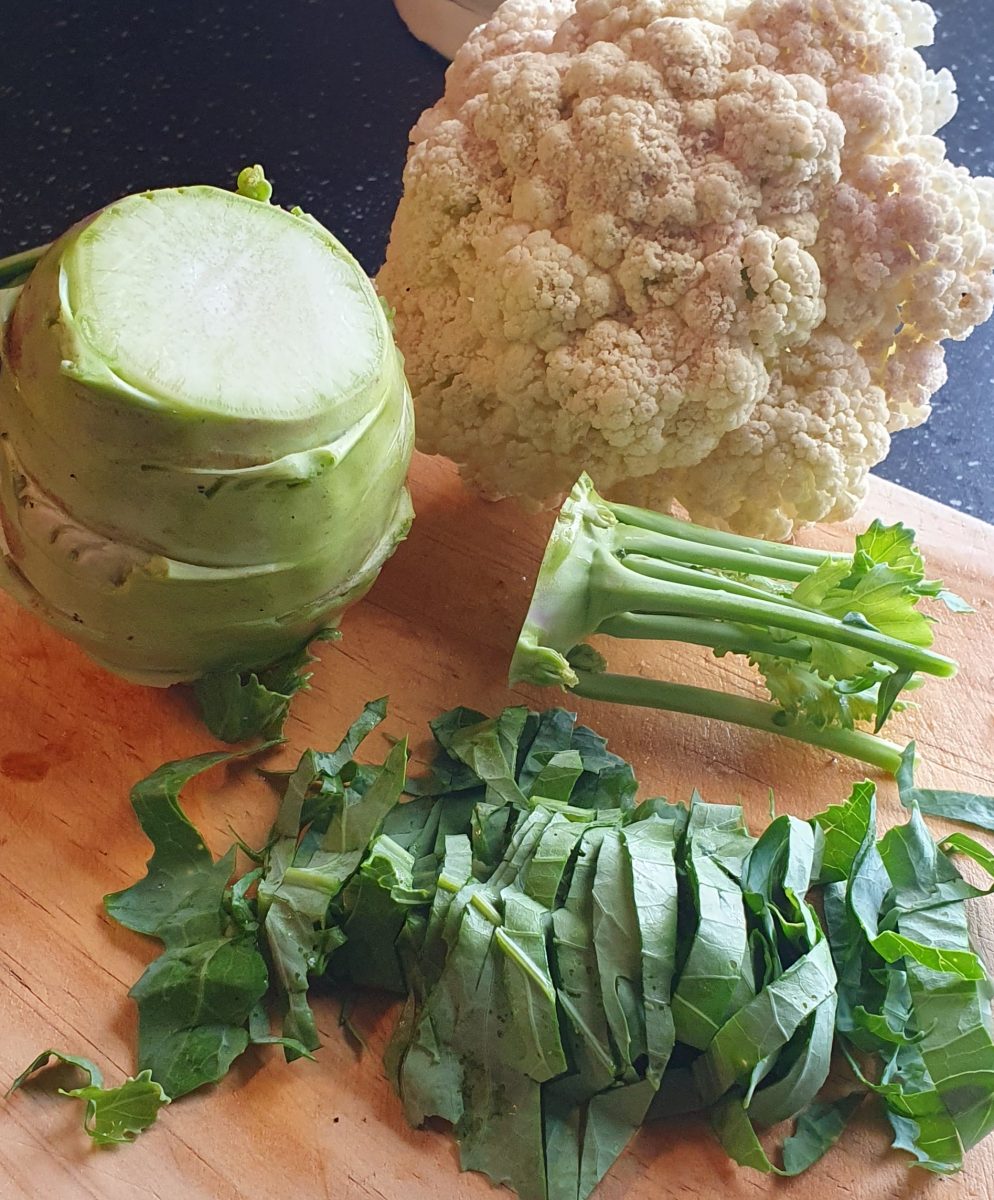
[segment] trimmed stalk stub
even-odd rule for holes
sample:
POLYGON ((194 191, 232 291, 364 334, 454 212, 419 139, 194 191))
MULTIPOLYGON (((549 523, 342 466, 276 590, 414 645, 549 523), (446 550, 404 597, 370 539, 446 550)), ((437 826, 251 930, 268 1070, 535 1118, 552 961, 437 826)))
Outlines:
POLYGON ((146 683, 168 684, 220 669, 263 666, 331 623, 369 587, 413 518, 405 484, 414 439, 411 399, 385 314, 371 283, 345 248, 315 221, 254 199, 208 187, 189 187, 128 196, 73 227, 46 252, 8 309, 0 347, 0 584, 110 668, 146 683))

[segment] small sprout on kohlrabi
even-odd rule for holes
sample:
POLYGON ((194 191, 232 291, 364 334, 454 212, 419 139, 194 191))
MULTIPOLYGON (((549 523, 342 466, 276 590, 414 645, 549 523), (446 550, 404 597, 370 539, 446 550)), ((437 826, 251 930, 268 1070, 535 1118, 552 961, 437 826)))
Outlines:
POLYGON ((270 202, 273 192, 272 183, 266 178, 263 166, 256 164, 242 168, 237 178, 236 190, 239 195, 265 203, 270 202))
POLYGON ((901 763, 901 748, 875 736, 891 714, 907 706, 901 696, 922 683, 921 675, 948 677, 956 673, 956 662, 930 650, 933 620, 916 607, 922 598, 938 599, 952 612, 971 611, 964 602, 925 577, 922 559, 908 527, 874 522, 857 540, 852 555, 836 554, 720 532, 648 510, 608 502, 598 495, 590 479, 583 475, 564 504, 551 536, 510 668, 510 681, 569 688, 579 696, 692 714, 744 725, 815 745, 896 773, 901 763), (585 643, 595 633, 618 638, 681 642, 710 647, 716 656, 743 655, 762 675, 774 703, 683 684, 607 673, 604 657, 585 643), (858 723, 870 723, 874 733, 860 731, 858 723))

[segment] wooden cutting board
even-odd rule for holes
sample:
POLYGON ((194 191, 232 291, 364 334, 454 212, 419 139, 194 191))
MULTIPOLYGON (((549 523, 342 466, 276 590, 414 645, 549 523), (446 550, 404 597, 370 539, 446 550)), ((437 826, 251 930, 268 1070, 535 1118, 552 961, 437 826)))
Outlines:
MULTIPOLYGON (((50 1046, 98 1059, 111 1083, 134 1070, 135 1012, 126 992, 152 956, 155 945, 108 922, 100 898, 140 876, 149 849, 127 805, 130 785, 165 761, 215 748, 179 690, 163 692, 131 686, 101 671, 70 645, 0 595, 0 1088, 41 1050, 50 1046)), ((338 1006, 331 997, 317 1003, 323 1041, 318 1062, 287 1065, 275 1049, 249 1051, 220 1086, 177 1102, 135 1146, 100 1152, 80 1130, 80 1106, 33 1086, 0 1103, 0 1200, 425 1200, 483 1198, 494 1194, 484 1178, 458 1174, 455 1146, 446 1132, 409 1130, 380 1067, 380 1054, 396 1009, 378 997, 363 1001, 356 1019, 370 1043, 359 1058, 338 1029, 338 1006)), ((367 600, 345 618, 343 643, 325 648, 310 692, 298 700, 287 731, 294 755, 308 745, 330 749, 366 699, 390 694, 389 734, 409 732, 423 762, 429 717, 460 702, 492 713, 513 702, 549 707, 563 700, 554 692, 506 689, 504 673, 553 515, 522 516, 511 504, 488 505, 466 495, 448 464, 418 457, 412 477, 419 519, 367 600)), ((994 793, 994 528, 876 480, 859 526, 876 516, 915 525, 932 571, 975 604, 977 615, 945 620, 937 644, 963 664, 955 681, 927 685, 918 710, 893 719, 894 739, 917 738, 923 754, 922 783, 994 793)), ((600 1187, 599 1200, 682 1200, 719 1195, 728 1200, 783 1194, 794 1200, 866 1200, 910 1196, 989 1200, 994 1194, 994 1140, 972 1152, 967 1169, 950 1183, 907 1169, 907 1157, 888 1150, 887 1128, 867 1107, 843 1140, 813 1171, 793 1182, 775 1182, 729 1163, 702 1121, 688 1118, 642 1131, 600 1187)), ((580 715, 634 763, 645 792, 684 799, 696 785, 708 800, 744 802, 755 832, 768 820, 768 788, 775 788, 779 809, 806 816, 844 797, 861 772, 855 764, 753 733, 694 719, 579 703, 580 715)), ((185 794, 186 809, 218 853, 229 846, 232 830, 257 845, 273 816, 273 796, 244 765, 197 779, 185 794)), ((612 666, 750 690, 749 671, 694 650, 632 645, 611 654, 612 666)), ((994 917, 979 904, 976 925, 980 947, 994 964, 994 917)), ((851 531, 838 527, 804 536, 810 542, 841 549, 851 531)), ((883 820, 902 820, 892 782, 881 781, 883 820)))

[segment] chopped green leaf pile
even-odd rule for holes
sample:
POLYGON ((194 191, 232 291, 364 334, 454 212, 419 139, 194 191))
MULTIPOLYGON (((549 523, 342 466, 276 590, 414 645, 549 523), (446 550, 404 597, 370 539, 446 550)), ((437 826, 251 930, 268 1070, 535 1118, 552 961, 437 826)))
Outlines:
POLYGON ((900 764, 900 748, 876 736, 891 714, 905 706, 904 693, 919 686, 922 674, 948 678, 957 671, 954 661, 931 651, 933 619, 917 608, 923 597, 938 600, 954 613, 972 611, 964 601, 927 577, 911 528, 874 522, 856 541, 853 555, 835 554, 723 533, 651 511, 604 501, 584 475, 568 497, 553 530, 510 669, 510 681, 564 687, 588 698, 682 712, 743 725, 821 747, 896 774, 900 764), (716 656, 743 655, 762 677, 773 703, 707 689, 645 678, 608 674, 604 658, 584 640, 597 633, 617 638, 681 642, 710 647, 716 656), (859 729, 860 723, 872 724, 872 734, 859 729))
POLYGON ((131 802, 154 847, 145 878, 105 902, 116 920, 161 940, 164 949, 132 991, 139 1008, 138 1078, 107 1094, 98 1079, 73 1094, 93 1102, 87 1129, 112 1141, 132 1135, 154 1118, 151 1087, 174 1098, 221 1077, 249 1044, 280 1044, 288 1060, 313 1056, 320 1041, 309 992, 319 980, 397 993, 404 1002, 384 1063, 412 1125, 438 1117, 452 1124, 464 1169, 480 1171, 529 1200, 583 1200, 591 1194, 642 1124, 691 1110, 706 1114, 727 1154, 744 1166, 789 1177, 806 1170, 834 1145, 863 1099, 875 1094, 892 1126, 894 1145, 927 1171, 957 1172, 967 1151, 994 1128, 994 1056, 988 975, 969 938, 964 902, 989 893, 963 879, 951 856, 964 854, 994 879, 994 854, 962 833, 935 844, 912 797, 910 822, 877 836, 875 785, 858 782, 848 799, 808 821, 782 814, 755 838, 737 805, 638 799, 633 769, 567 711, 508 708, 495 718, 460 707, 431 722, 437 750, 429 775, 406 781, 407 743, 396 742, 378 767, 357 762, 358 747, 386 716, 385 700, 368 703, 335 752, 306 751, 294 771, 274 777, 283 794, 270 836, 241 877, 234 872, 237 845, 216 861, 177 803, 180 789, 191 777, 231 756, 208 755, 165 766, 135 787, 131 802), (794 1122, 775 1162, 758 1135, 784 1122, 794 1122), (853 1068, 848 1088, 828 1081, 833 1055, 853 1068))

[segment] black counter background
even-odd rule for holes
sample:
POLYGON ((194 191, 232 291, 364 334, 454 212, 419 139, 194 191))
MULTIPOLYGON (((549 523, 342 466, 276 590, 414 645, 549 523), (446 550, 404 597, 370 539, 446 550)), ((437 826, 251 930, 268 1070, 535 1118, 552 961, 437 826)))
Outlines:
MULTIPOLYGON (((220 0, 149 0, 135 7, 106 1, 0 0, 0 254, 46 241, 71 221, 127 192, 189 181, 229 185, 240 166, 259 160, 276 183, 278 203, 302 205, 336 232, 372 273, 380 265, 397 200, 409 126, 441 91, 445 62, 408 35, 388 0, 220 0)), ((891 455, 878 473, 990 521, 994 521, 994 326, 992 322, 965 344, 949 344, 950 382, 938 397, 928 426, 896 436, 891 455)), ((994 173, 994 1, 944 0, 931 64, 951 67, 959 83, 961 109, 944 134, 952 157, 977 173, 994 173)))

